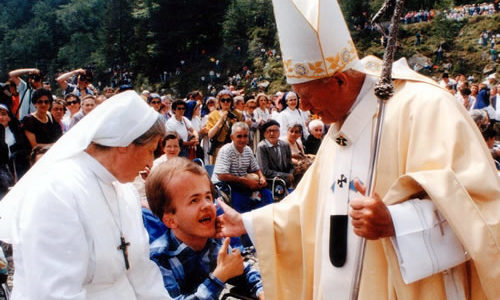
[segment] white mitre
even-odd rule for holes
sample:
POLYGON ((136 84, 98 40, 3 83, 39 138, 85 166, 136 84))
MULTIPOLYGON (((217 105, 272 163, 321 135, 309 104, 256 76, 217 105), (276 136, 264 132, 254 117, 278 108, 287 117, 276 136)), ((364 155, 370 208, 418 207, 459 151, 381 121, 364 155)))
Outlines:
MULTIPOLYGON (((373 56, 368 56, 360 60, 337 0, 273 0, 274 12, 278 30, 285 72, 288 84, 297 84, 332 76, 337 72, 351 69, 375 76, 380 76, 382 68, 382 60, 373 56)), ((400 79, 420 81, 436 84, 433 80, 415 72, 408 67, 406 60, 403 58, 393 64, 392 77, 396 79, 400 79)))
POLYGON ((336 0, 273 0, 274 12, 278 30, 285 72, 288 83, 295 84, 332 76, 336 72, 351 68, 359 62, 358 55, 339 6, 336 0))

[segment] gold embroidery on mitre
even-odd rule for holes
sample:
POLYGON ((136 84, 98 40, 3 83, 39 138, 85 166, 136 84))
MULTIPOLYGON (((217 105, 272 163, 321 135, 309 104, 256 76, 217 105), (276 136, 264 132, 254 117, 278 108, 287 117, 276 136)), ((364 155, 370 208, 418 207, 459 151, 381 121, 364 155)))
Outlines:
POLYGON ((357 52, 353 43, 350 39, 347 46, 340 51, 335 55, 326 57, 324 61, 305 62, 295 63, 290 59, 284 60, 284 67, 287 78, 308 79, 315 79, 327 77, 342 69, 357 58, 357 52))
POLYGON ((292 61, 289 59, 287 60, 286 60, 282 63, 284 63, 284 68, 286 71, 286 73, 290 73, 293 72, 293 68, 292 70, 291 65, 292 61))
POLYGON ((314 74, 323 73, 325 72, 323 67, 323 63, 322 61, 318 61, 313 63, 308 63, 309 67, 314 74))

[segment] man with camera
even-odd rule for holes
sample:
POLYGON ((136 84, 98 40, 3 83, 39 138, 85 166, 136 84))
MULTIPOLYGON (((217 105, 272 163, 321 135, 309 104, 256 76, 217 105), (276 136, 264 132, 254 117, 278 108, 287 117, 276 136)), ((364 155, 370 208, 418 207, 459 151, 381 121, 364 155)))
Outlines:
POLYGON ((16 110, 11 112, 21 121, 25 116, 36 110, 35 106, 31 101, 33 91, 42 87, 42 77, 40 71, 36 68, 26 68, 24 69, 17 69, 9 72, 10 82, 12 82, 16 85, 17 91, 19 95, 19 103, 13 103, 12 107, 16 110), (25 75, 23 74, 28 74, 28 84, 19 76, 25 75))
POLYGON ((72 93, 76 95, 82 99, 88 95, 94 95, 94 91, 91 87, 92 78, 92 74, 90 70, 82 69, 81 68, 62 74, 56 79, 59 85, 64 92, 64 95, 72 93), (69 78, 76 76, 76 83, 70 83, 68 80, 69 78))

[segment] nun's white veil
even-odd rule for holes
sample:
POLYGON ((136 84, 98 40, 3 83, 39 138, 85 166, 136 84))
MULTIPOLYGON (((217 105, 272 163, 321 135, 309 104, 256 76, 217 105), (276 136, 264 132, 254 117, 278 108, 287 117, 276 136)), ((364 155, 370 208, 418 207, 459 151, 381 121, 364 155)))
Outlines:
POLYGON ((148 130, 157 121, 158 113, 144 102, 142 98, 134 91, 127 91, 112 97, 97 107, 57 141, 51 148, 22 178, 0 202, 0 240, 10 243, 16 243, 16 238, 13 233, 13 225, 17 220, 20 208, 26 191, 37 183, 38 179, 45 175, 55 163, 70 158, 83 151, 93 142, 104 146, 117 147, 126 147, 148 130))

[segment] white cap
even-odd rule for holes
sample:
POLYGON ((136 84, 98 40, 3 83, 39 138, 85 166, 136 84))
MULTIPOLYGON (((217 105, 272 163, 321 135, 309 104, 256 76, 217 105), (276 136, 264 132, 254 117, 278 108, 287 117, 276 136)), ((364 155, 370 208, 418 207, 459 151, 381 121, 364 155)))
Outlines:
POLYGON ((274 12, 278 30, 285 72, 288 83, 295 84, 332 76, 337 72, 353 68, 359 61, 357 52, 337 1, 333 0, 273 0, 274 12))

